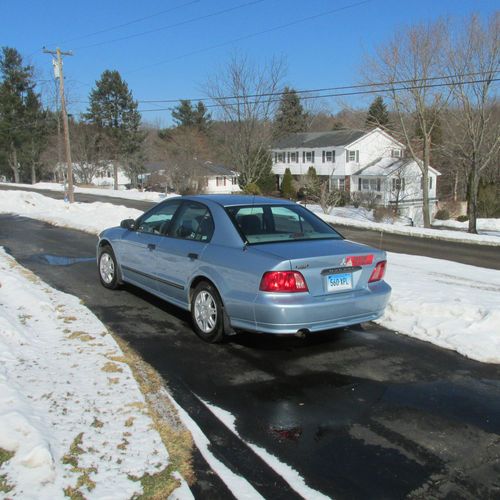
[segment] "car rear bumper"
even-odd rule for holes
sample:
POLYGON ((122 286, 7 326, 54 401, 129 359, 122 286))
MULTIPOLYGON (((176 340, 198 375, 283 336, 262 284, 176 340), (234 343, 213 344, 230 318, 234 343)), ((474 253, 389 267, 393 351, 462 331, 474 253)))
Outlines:
POLYGON ((321 331, 346 326, 376 319, 383 314, 391 293, 391 287, 382 280, 366 289, 349 292, 333 294, 315 297, 307 293, 287 294, 259 294, 254 304, 255 318, 255 330, 263 333, 282 334, 294 334, 302 330, 313 332, 321 331))

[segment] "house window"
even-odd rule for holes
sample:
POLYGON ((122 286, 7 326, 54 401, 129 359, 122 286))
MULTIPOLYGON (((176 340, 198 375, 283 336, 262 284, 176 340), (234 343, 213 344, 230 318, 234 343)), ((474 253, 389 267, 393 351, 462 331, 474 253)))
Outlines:
POLYGON ((284 162, 284 153, 277 153, 277 161, 281 163, 284 162))
POLYGON ((347 150, 346 152, 347 162, 356 161, 354 162, 359 162, 359 150, 347 150))
POLYGON ((400 149, 392 149, 391 152, 391 156, 396 158, 400 158, 402 156, 401 152, 402 153, 400 149))
POLYGON ((429 177, 429 189, 432 189, 433 186, 432 177, 429 177))
POLYGON ((395 191, 404 191, 405 189, 405 179, 403 178, 393 178, 392 181, 392 190, 395 191))
POLYGON ((326 150, 325 155, 326 162, 335 162, 335 151, 327 151, 326 150))
POLYGON ((314 151, 312 152, 305 152, 305 162, 310 163, 314 163, 314 151))
POLYGON ((232 177, 231 182, 232 180, 232 184, 233 186, 238 184, 238 182, 237 177, 232 177))
POLYGON ((346 190, 345 189, 345 180, 343 177, 342 179, 338 179, 338 189, 342 191, 346 190))
POLYGON ((296 152, 291 152, 290 155, 290 162, 298 162, 298 153, 296 152))
POLYGON ((226 177, 216 177, 216 186, 218 187, 225 186, 226 184, 226 177))
POLYGON ((368 191, 370 187, 370 184, 369 179, 362 179, 362 190, 364 191, 368 191))

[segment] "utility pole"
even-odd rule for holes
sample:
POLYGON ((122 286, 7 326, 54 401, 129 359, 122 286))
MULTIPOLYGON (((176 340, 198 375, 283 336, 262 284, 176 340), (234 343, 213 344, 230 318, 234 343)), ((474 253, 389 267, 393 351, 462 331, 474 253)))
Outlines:
POLYGON ((44 48, 42 52, 58 56, 57 60, 53 60, 55 77, 59 79, 59 87, 64 135, 65 139, 65 146, 67 169, 67 183, 68 183, 66 195, 70 203, 74 202, 73 176, 69 131, 68 118, 66 109, 66 105, 64 89, 64 80, 63 71, 62 56, 72 56, 73 52, 62 52, 59 47, 55 51, 51 51, 44 48))

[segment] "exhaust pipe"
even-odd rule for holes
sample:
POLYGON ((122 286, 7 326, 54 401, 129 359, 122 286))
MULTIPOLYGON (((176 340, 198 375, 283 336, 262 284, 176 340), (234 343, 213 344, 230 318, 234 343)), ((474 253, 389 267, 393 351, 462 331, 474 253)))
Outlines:
POLYGON ((306 337, 306 335, 310 333, 308 329, 300 329, 295 333, 295 337, 300 338, 302 339, 306 337))

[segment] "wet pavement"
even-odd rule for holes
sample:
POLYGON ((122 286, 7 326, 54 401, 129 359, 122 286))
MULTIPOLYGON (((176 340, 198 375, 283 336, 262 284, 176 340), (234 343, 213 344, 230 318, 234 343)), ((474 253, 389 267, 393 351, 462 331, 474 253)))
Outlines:
MULTIPOLYGON (((219 460, 249 481, 266 498, 298 498, 291 487, 244 442, 249 442, 263 448, 298 471, 308 486, 337 499, 400 498, 500 498, 500 366, 474 362, 452 352, 396 334, 372 324, 319 334, 301 339, 249 334, 234 335, 223 345, 209 345, 200 341, 190 329, 189 314, 129 285, 114 293, 99 285, 94 259, 96 238, 84 233, 55 227, 28 219, 0 216, 0 243, 23 265, 31 269, 51 285, 80 297, 108 327, 123 338, 164 377, 175 398, 197 423, 211 442, 211 450, 219 460), (221 423, 204 404, 202 399, 235 415, 235 426, 243 442, 221 423)), ((196 498, 231 498, 230 494, 197 454, 195 464, 200 481, 194 488, 196 498)))

